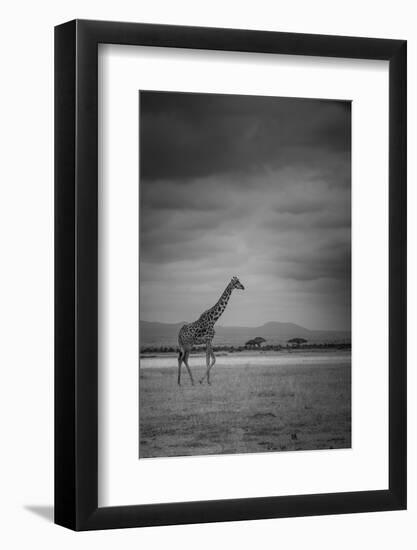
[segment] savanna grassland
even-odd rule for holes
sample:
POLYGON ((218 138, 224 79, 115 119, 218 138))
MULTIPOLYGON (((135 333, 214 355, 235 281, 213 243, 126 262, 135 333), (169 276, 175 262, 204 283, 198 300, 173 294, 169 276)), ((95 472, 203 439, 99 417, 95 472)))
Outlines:
POLYGON ((196 384, 192 387, 184 365, 181 386, 177 385, 176 357, 150 357, 141 359, 139 389, 140 396, 139 421, 139 458, 170 456, 197 455, 347 448, 351 447, 351 360, 349 351, 337 352, 311 352, 273 353, 266 356, 255 352, 218 357, 217 362, 211 372, 212 386, 197 383, 204 372, 205 357, 193 355, 189 360, 196 384))

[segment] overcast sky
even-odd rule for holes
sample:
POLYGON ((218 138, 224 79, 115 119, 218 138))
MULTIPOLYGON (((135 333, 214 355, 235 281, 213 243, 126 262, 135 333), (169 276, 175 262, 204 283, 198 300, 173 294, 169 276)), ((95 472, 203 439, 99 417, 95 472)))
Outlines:
POLYGON ((225 95, 140 92, 140 316, 142 320, 166 322, 192 321, 216 301, 232 276, 237 275, 245 286, 245 291, 235 291, 219 324, 254 326, 270 321, 293 322, 312 329, 350 329, 351 165, 351 102, 225 95))

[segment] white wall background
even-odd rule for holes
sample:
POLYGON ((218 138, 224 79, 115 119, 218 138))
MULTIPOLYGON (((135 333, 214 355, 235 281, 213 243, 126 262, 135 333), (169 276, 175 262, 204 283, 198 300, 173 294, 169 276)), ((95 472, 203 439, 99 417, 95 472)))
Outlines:
POLYGON ((415 335, 417 327, 417 221, 416 158, 414 152, 417 147, 416 101, 417 93, 417 20, 412 1, 400 0, 394 2, 362 0, 339 3, 325 0, 284 2, 260 0, 256 2, 216 0, 204 3, 181 0, 154 0, 142 3, 126 0, 16 1, 3 5, 1 33, 0 137, 1 141, 0 184, 0 231, 2 268, 0 272, 0 362, 1 372, 0 397, 0 516, 1 520, 0 543, 5 548, 89 548, 93 545, 102 548, 166 548, 221 548, 231 545, 241 548, 272 546, 299 548, 342 549, 369 545, 381 549, 394 547, 414 548, 417 540, 417 421, 417 388, 415 335), (53 26, 75 17, 82 18, 244 28, 408 39, 409 61, 409 240, 409 404, 409 511, 400 512, 245 522, 222 524, 166 527, 76 534, 51 524, 53 492, 53 26))

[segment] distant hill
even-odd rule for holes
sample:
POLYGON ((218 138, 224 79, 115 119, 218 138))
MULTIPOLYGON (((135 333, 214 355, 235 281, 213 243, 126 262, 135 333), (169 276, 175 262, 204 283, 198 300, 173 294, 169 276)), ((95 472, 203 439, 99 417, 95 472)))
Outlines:
MULTIPOLYGON (((267 344, 284 344, 288 339, 299 337, 304 338, 311 343, 330 342, 350 342, 351 338, 351 331, 310 330, 293 323, 275 322, 268 322, 261 326, 257 327, 233 327, 216 325, 214 343, 218 345, 228 345, 241 346, 248 340, 260 336, 265 338, 267 344)), ((178 342, 177 339, 179 331, 184 322, 170 324, 154 322, 140 321, 140 346, 176 346, 178 342)))

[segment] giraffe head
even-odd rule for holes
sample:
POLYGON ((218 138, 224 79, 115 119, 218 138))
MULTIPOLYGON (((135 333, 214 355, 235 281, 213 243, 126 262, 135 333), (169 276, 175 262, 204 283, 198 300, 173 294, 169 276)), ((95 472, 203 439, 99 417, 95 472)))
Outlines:
POLYGON ((233 276, 231 280, 232 289, 238 289, 242 290, 246 289, 244 287, 237 277, 238 276, 233 276))

